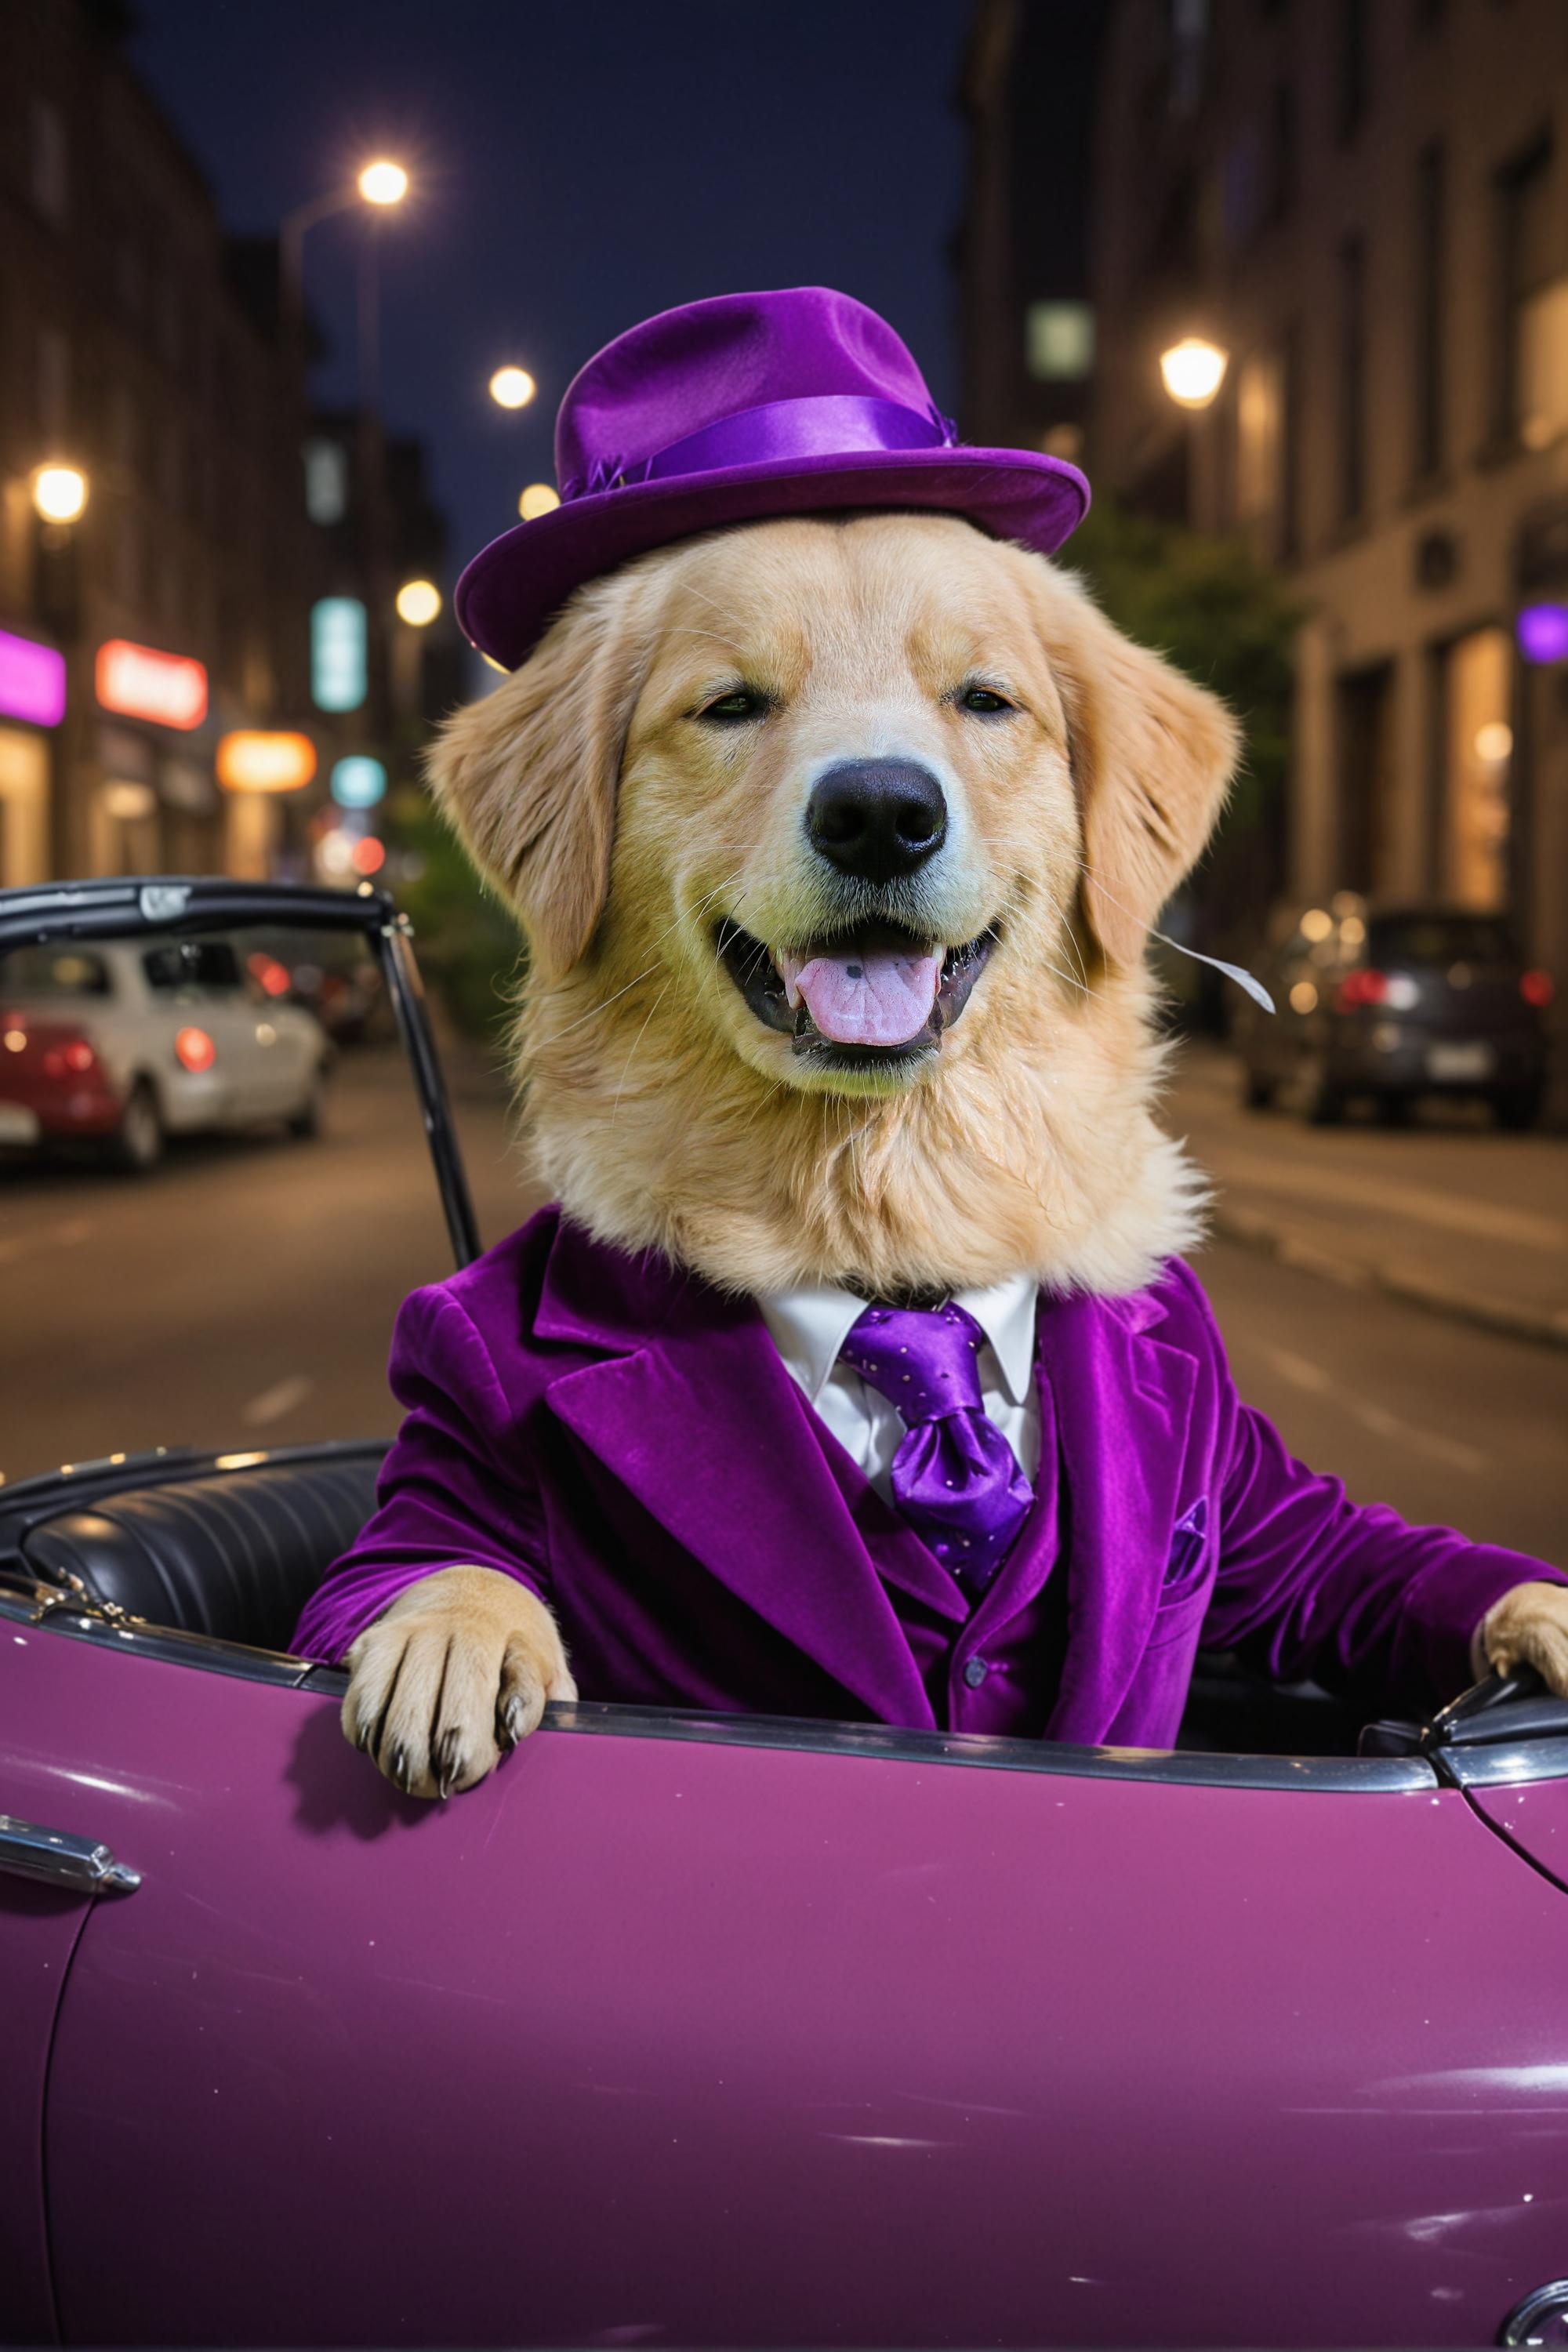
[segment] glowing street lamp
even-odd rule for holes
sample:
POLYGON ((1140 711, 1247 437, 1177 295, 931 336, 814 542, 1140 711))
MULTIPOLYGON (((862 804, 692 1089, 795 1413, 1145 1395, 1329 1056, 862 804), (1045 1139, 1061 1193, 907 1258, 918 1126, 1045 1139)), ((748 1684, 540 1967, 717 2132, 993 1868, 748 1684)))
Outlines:
POLYGON ((1189 336, 1163 352, 1159 362, 1164 388, 1170 398, 1180 405, 1199 410, 1209 405, 1218 393, 1228 366, 1228 352, 1202 337, 1189 336))
POLYGON ((78 467, 51 462, 37 467, 32 477, 32 496, 36 510, 42 520, 55 523, 68 523, 77 520, 84 511, 88 499, 88 478, 78 467))
POLYGON ((395 162, 384 158, 370 162, 358 174, 356 184, 360 195, 367 203, 383 207, 397 205, 406 195, 409 185, 409 176, 405 169, 395 162))
POLYGON ((521 493, 519 501, 519 512, 523 520, 533 520, 557 508, 561 503, 559 495, 552 486, 545 483, 534 483, 527 486, 521 493))
POLYGON ((489 379, 489 389, 491 397, 501 407, 515 410, 525 406, 534 396, 536 390, 535 381, 528 372, 518 366, 507 365, 497 370, 489 379))
MULTIPOLYGON (((351 186, 341 187, 293 208, 282 217, 279 228, 279 276, 284 315, 293 331, 299 331, 302 315, 303 239, 307 231, 322 220, 355 208, 361 203, 382 212, 403 203, 411 186, 407 169, 387 157, 372 159, 361 169, 351 186)), ((362 311, 374 308, 367 277, 361 285, 362 311)), ((362 318, 362 371, 367 336, 362 318)), ((371 266, 367 259, 361 267, 367 273, 371 266)))
POLYGON ((415 627, 424 627, 435 620, 441 608, 441 596, 433 583, 423 579, 415 579, 405 583, 396 593, 395 607, 398 616, 406 624, 415 627))

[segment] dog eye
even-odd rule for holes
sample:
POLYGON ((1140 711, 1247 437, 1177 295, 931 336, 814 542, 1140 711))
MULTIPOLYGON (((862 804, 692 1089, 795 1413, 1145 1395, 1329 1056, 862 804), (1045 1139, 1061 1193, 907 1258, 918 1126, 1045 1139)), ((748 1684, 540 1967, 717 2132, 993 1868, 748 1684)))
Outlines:
POLYGON ((700 719, 731 722, 748 719, 764 715, 768 707, 766 698, 753 688, 740 688, 717 698, 696 713, 700 719))
POLYGON ((959 707, 979 715, 994 715, 1013 710, 1016 707, 997 691, 981 685, 973 685, 963 689, 957 698, 959 707))

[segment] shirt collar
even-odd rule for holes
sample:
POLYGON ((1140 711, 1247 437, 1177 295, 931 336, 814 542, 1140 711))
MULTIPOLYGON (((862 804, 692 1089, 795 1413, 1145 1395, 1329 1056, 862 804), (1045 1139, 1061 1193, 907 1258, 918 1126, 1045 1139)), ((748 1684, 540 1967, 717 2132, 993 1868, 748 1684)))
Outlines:
MULTIPOLYGON (((867 1302, 836 1285, 800 1287, 759 1297, 758 1305, 784 1363, 814 1406, 829 1380, 844 1343, 867 1302)), ((990 1343, 1008 1400, 1017 1406, 1026 1400, 1031 1381, 1035 1346, 1037 1285, 1027 1275, 1019 1275, 990 1287, 955 1292, 953 1300, 977 1320, 990 1343)))

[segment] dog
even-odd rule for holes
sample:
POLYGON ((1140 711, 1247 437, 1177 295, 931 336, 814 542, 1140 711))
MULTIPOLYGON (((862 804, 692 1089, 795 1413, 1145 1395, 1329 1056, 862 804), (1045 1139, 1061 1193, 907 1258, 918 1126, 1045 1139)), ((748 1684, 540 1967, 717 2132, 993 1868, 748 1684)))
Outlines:
MULTIPOLYGON (((519 917, 530 956, 515 1063, 534 1162, 554 1198, 597 1248, 675 1266, 729 1300, 832 1285, 870 1300, 934 1302, 1026 1274, 1049 1297, 1134 1301, 1200 1236, 1204 1181, 1156 1118, 1165 1055, 1143 946, 1160 907, 1200 856, 1220 814, 1238 755, 1238 729, 1217 699, 1115 630, 1068 572, 951 513, 855 511, 744 522, 656 549, 584 585, 513 676, 448 723, 431 758, 433 787, 480 868, 519 917)), ((405 1790, 428 1797, 473 1785, 576 1684, 554 1612, 527 1584, 462 1559, 414 1579, 349 1644, 343 1728, 405 1790)), ((1531 1663, 1568 1692, 1568 1599, 1544 1566, 1495 1552, 1470 1664, 1531 1663)))

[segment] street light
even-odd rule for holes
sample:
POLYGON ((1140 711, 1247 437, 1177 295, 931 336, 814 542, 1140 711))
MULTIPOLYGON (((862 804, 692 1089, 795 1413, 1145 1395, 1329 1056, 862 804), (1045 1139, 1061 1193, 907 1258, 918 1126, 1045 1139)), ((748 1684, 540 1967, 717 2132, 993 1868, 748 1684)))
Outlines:
POLYGON ((391 206, 402 201, 408 190, 409 175, 401 165, 388 159, 378 159, 366 165, 359 173, 356 184, 359 194, 368 203, 380 206, 391 206))
POLYGON ((406 582, 399 590, 395 599, 395 608, 399 617, 406 624, 415 627, 424 627, 435 620, 441 608, 441 595, 432 582, 421 578, 406 582))
POLYGON ((32 495, 36 511, 44 521, 66 524, 76 520, 83 514, 88 499, 88 478, 77 467, 58 463, 47 463, 36 468, 32 477, 32 495))
POLYGON ((489 389, 491 397, 500 405, 508 409, 520 409, 534 398, 536 388, 535 381, 528 372, 515 365, 507 365, 496 371, 489 380, 489 389))
POLYGON ((1190 335, 1163 352, 1159 362, 1165 392, 1177 404, 1196 409, 1207 407, 1219 391, 1228 366, 1228 353, 1206 339, 1190 335))
POLYGON ((383 210, 401 203, 409 191, 409 174, 403 166, 387 158, 375 158, 363 166, 351 187, 337 189, 293 208, 282 217, 279 228, 279 270, 283 312, 290 327, 298 327, 302 303, 302 250, 305 233, 321 220, 352 209, 361 202, 383 210))
POLYGON ((519 512, 523 520, 533 520, 557 508, 560 504, 559 493, 551 485, 544 483, 533 483, 525 487, 519 499, 519 512))

